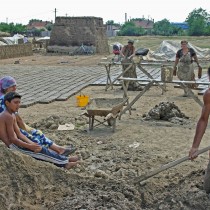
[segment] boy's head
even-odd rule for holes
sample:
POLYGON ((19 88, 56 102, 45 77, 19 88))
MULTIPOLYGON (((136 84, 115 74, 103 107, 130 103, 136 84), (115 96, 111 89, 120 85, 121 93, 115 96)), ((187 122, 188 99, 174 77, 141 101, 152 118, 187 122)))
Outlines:
POLYGON ((21 99, 21 95, 20 95, 16 92, 8 92, 10 93, 6 93, 4 97, 4 101, 5 105, 7 108, 8 110, 8 108, 13 112, 17 112, 19 108, 21 99))

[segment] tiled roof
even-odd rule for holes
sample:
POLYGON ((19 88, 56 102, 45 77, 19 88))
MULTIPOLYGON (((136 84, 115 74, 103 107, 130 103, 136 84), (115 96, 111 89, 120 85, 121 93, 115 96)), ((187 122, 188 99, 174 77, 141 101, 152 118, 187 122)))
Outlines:
POLYGON ((27 25, 27 29, 30 29, 35 28, 40 29, 44 28, 50 23, 52 22, 46 21, 35 21, 37 22, 33 22, 27 25))
POLYGON ((136 21, 132 21, 134 22, 136 26, 141 27, 145 29, 152 29, 154 24, 154 22, 150 20, 143 20, 139 21, 135 20, 136 21))

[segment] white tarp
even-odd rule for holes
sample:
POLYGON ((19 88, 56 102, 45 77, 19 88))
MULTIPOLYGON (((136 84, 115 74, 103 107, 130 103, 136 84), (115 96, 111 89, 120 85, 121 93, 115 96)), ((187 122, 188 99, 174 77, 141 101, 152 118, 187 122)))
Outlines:
POLYGON ((50 37, 46 36, 44 37, 39 38, 35 41, 41 41, 50 40, 50 37))
MULTIPOLYGON (((164 40, 160 45, 158 49, 154 51, 149 51, 148 55, 145 57, 149 60, 162 60, 175 61, 175 57, 176 53, 180 48, 181 50, 181 43, 180 45, 181 39, 180 41, 164 40)), ((210 57, 210 49, 208 48, 200 48, 188 42, 188 45, 189 47, 194 49, 199 59, 209 59, 210 57)))
POLYGON ((0 46, 4 45, 8 45, 7 44, 1 41, 0 42, 0 46))
POLYGON ((113 42, 115 43, 111 43, 110 45, 112 48, 115 44, 116 45, 121 49, 123 46, 122 44, 118 42, 113 42))
POLYGON ((24 37, 24 36, 20 34, 16 34, 12 37, 2 37, 2 40, 3 38, 8 45, 18 44, 18 40, 21 39, 25 38, 24 37))

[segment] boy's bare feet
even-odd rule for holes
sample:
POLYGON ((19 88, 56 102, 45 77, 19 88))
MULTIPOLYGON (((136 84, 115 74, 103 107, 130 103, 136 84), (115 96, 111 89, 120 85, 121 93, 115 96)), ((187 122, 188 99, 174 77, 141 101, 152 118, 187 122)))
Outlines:
POLYGON ((78 163, 79 162, 70 162, 65 165, 65 169, 67 169, 67 170, 72 168, 76 166, 78 163))
POLYGON ((69 157, 69 162, 75 162, 79 160, 79 157, 77 156, 71 156, 73 157, 69 157))

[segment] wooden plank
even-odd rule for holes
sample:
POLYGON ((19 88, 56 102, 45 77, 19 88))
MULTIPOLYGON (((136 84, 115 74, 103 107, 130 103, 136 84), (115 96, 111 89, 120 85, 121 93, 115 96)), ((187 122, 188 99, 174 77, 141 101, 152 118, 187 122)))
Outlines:
MULTIPOLYGON (((154 80, 152 81, 156 81, 152 78, 154 77, 149 73, 139 64, 137 65, 140 70, 147 76, 149 76, 147 77, 154 80)), ((164 91, 166 91, 164 87, 163 86, 159 84, 159 82, 154 82, 157 83, 158 87, 160 87, 162 90, 162 95, 164 91)), ((161 82, 163 81, 159 81, 161 82)))
MULTIPOLYGON (((147 174, 140 177, 135 178, 135 182, 140 182, 145 181, 145 180, 150 178, 163 171, 173 167, 185 161, 189 161, 189 156, 184 156, 186 157, 181 158, 167 164, 160 167, 160 168, 153 171, 151 171, 147 174)), ((210 146, 207 147, 202 149, 197 152, 198 155, 208 151, 209 149, 210 151, 210 146)))
POLYGON ((196 96, 195 95, 191 89, 186 86, 187 85, 182 83, 180 84, 190 97, 191 97, 202 107, 203 106, 203 102, 196 96))
MULTIPOLYGON (((203 82, 191 81, 187 81, 181 80, 183 81, 179 80, 174 80, 170 81, 165 81, 164 83, 180 84, 199 84, 206 85, 210 85, 210 82, 203 82)), ((159 82, 163 82, 160 80, 152 79, 144 80, 146 79, 132 78, 120 77, 119 80, 135 81, 138 81, 149 82, 153 80, 153 81, 158 83, 159 82)))
MULTIPOLYGON (((143 96, 146 91, 150 89, 154 82, 155 81, 150 81, 138 95, 130 102, 128 104, 122 111, 120 114, 120 119, 121 117, 121 115, 125 113, 127 110, 131 110, 131 108, 136 101, 142 96, 143 96)), ((126 87, 122 89, 124 89, 124 97, 128 97, 126 87)))
MULTIPOLYGON (((200 85, 197 87, 192 89, 197 90, 202 90, 208 88, 206 85, 200 85)), ((174 88, 181 88, 180 85, 174 85, 174 88)))
POLYGON ((163 62, 161 64, 160 62, 152 63, 153 62, 149 63, 141 62, 140 64, 143 66, 163 66, 161 65, 168 66, 173 66, 172 62, 171 64, 167 64, 163 62))

